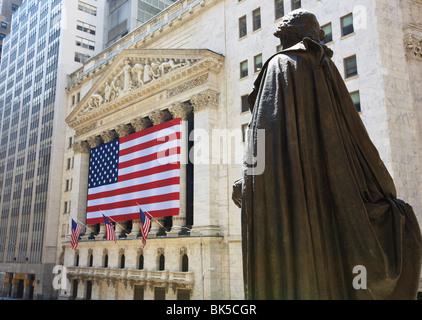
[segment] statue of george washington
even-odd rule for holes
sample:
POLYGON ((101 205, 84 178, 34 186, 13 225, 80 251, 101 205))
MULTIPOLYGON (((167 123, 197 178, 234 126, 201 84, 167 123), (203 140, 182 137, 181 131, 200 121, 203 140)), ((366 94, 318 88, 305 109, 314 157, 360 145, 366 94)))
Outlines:
POLYGON ((370 139, 341 76, 331 59, 333 52, 321 42, 324 35, 315 16, 309 11, 298 9, 285 16, 275 34, 281 41, 282 51, 270 58, 261 70, 249 99, 252 116, 248 129, 245 154, 253 154, 258 148, 258 130, 265 129, 265 171, 256 175, 246 161, 243 179, 234 184, 233 199, 241 209, 245 294, 247 299, 416 299, 421 266, 422 243, 419 225, 411 206, 396 198, 395 186, 375 147, 370 139), (366 272, 366 284, 359 287, 353 286, 356 267, 366 272))

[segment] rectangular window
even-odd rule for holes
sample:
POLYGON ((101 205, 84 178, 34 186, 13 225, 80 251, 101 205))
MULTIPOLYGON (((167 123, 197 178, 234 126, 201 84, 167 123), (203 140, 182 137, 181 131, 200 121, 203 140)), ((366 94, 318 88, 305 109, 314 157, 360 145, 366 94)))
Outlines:
POLYGON ((244 78, 248 76, 248 61, 246 60, 240 63, 240 78, 244 78))
POLYGON ((81 1, 78 1, 78 8, 79 10, 95 16, 97 15, 97 8, 94 6, 88 4, 81 1))
POLYGON ((261 71, 262 67, 262 54, 260 54, 254 57, 254 72, 258 72, 261 71))
POLYGON ((324 43, 328 43, 332 41, 333 41, 332 28, 332 24, 330 23, 327 24, 321 27, 325 34, 324 39, 324 43))
POLYGON ((82 63, 84 63, 91 57, 88 55, 84 54, 76 52, 75 51, 75 56, 74 61, 82 63))
POLYGON ((358 112, 361 112, 361 108, 360 95, 359 91, 355 91, 355 92, 350 93, 350 95, 355 106, 358 112))
POLYGON ((357 65, 356 55, 354 55, 350 57, 344 59, 345 77, 345 78, 349 78, 357 75, 358 74, 357 65))
POLYGON ((341 18, 341 24, 342 32, 342 36, 345 36, 354 32, 353 21, 353 17, 352 13, 349 14, 341 18))
POLYGON ((242 16, 244 17, 239 18, 239 38, 241 38, 247 35, 247 23, 246 16, 242 16))
POLYGON ((253 11, 253 31, 255 31, 261 28, 261 15, 260 8, 259 8, 253 11))
POLYGON ((291 3, 292 10, 298 9, 301 8, 301 0, 292 0, 291 3))
POLYGON ((242 96, 241 97, 241 110, 242 114, 244 112, 250 111, 249 110, 248 95, 244 95, 242 96))
POLYGON ((282 18, 284 15, 284 0, 276 0, 274 1, 275 11, 275 20, 282 18))
POLYGON ((5 22, 1 22, 1 28, 3 29, 7 29, 7 23, 5 22))
POLYGON ((76 45, 90 50, 95 50, 95 42, 81 37, 76 37, 76 45))
POLYGON ((81 21, 77 21, 77 30, 78 30, 95 35, 96 33, 96 27, 87 23, 81 21))

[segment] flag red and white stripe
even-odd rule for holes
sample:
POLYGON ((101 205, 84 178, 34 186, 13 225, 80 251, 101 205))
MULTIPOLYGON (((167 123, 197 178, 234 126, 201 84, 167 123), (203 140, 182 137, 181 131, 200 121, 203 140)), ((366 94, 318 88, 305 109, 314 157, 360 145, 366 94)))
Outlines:
POLYGON ((116 242, 116 236, 114 228, 114 224, 113 226, 108 219, 103 214, 103 217, 106 229, 106 240, 110 240, 116 242))
POLYGON ((139 219, 139 210, 137 203, 142 203, 144 208, 154 217, 161 217, 179 214, 180 170, 181 119, 177 118, 102 145, 91 150, 87 210, 87 224, 102 223, 101 211, 115 222, 139 219))
POLYGON ((141 234, 143 246, 141 247, 145 247, 147 238, 150 230, 151 224, 151 220, 149 216, 145 213, 144 212, 140 206, 139 207, 140 216, 141 228, 141 234))
POLYGON ((75 251, 77 247, 79 242, 79 236, 81 231, 81 227, 72 219, 71 224, 72 222, 71 233, 71 248, 75 251))

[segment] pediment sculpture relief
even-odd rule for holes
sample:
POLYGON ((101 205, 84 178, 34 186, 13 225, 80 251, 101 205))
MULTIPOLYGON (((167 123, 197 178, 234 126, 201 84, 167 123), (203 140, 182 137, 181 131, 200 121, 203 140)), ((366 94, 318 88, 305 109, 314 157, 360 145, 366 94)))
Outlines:
POLYGON ((193 63, 197 59, 164 58, 141 58, 136 61, 126 60, 123 67, 120 72, 113 76, 105 82, 104 86, 99 88, 99 90, 93 94, 91 96, 87 103, 87 107, 81 113, 95 109, 116 99, 123 96, 136 89, 140 88, 174 70, 193 63))

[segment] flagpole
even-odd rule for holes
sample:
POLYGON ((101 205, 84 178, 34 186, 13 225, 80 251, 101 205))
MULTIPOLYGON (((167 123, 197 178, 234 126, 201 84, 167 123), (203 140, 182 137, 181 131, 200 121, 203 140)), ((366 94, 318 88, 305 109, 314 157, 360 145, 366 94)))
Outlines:
POLYGON ((140 203, 136 203, 142 210, 144 212, 154 221, 158 223, 161 227, 165 229, 165 227, 161 224, 159 220, 158 220, 154 217, 147 211, 144 209, 143 209, 141 205, 138 204, 140 203))
POLYGON ((108 218, 110 219, 123 229, 125 232, 129 234, 129 231, 127 230, 121 225, 112 218, 109 216, 105 215, 105 214, 100 208, 100 212, 108 218))
POLYGON ((97 231, 95 231, 86 225, 81 222, 77 219, 72 217, 69 213, 66 213, 70 218, 75 220, 75 221, 83 226, 87 229, 92 230, 90 231, 94 233, 97 231))

